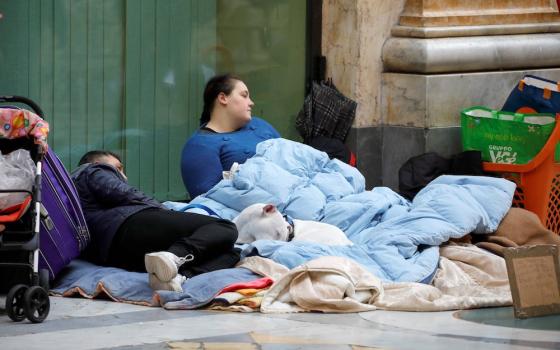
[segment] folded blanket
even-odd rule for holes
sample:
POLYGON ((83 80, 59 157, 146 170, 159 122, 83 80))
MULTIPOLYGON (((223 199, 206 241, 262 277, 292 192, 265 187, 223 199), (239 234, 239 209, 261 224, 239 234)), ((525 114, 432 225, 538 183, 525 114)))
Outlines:
POLYGON ((88 298, 94 298, 104 294, 115 301, 131 303, 149 306, 162 306, 167 309, 196 309, 209 303, 225 288, 234 284, 250 285, 255 281, 262 284, 262 276, 256 274, 245 268, 237 268, 218 270, 196 276, 187 280, 183 285, 183 292, 159 291, 153 291, 149 286, 147 273, 130 272, 117 268, 98 266, 82 260, 74 260, 63 271, 57 279, 56 286, 50 290, 54 295, 71 296, 78 295, 88 298))
POLYGON ((274 282, 272 278, 266 277, 247 283, 236 283, 225 288, 213 299, 208 309, 215 310, 246 312, 250 312, 259 311, 262 299, 265 293, 274 282))
POLYGON ((269 289, 269 288, 262 289, 240 290, 236 292, 231 292, 223 293, 215 297, 208 309, 216 310, 243 312, 251 312, 260 311, 260 307, 264 296, 269 289))
MULTIPOLYGON (((350 312, 380 309, 404 311, 439 311, 511 305, 512 301, 504 259, 472 245, 463 245, 449 244, 441 247, 441 262, 432 284, 425 284, 409 282, 381 282, 354 262, 344 258, 325 257, 313 260, 284 274, 270 289, 264 296, 261 306, 261 312, 276 313, 313 311, 336 312, 350 312)), ((269 259, 252 257, 244 260, 240 265, 260 274, 274 273, 285 270, 282 266, 269 259)), ((243 308, 239 311, 249 311, 243 308)))
POLYGON ((479 247, 490 251, 498 255, 503 256, 504 250, 510 247, 516 247, 526 245, 532 245, 547 244, 560 245, 560 236, 549 230, 543 225, 537 215, 525 209, 519 208, 511 208, 498 227, 497 231, 487 235, 469 235, 466 240, 475 244, 479 247))
POLYGON ((274 280, 268 277, 265 277, 246 283, 235 283, 224 288, 219 294, 229 292, 236 291, 240 292, 242 290, 246 291, 249 290, 258 290, 266 288, 273 284, 274 280))
POLYGON ((246 297, 240 293, 234 292, 226 292, 216 296, 212 302, 214 305, 218 304, 222 305, 226 305, 228 306, 234 304, 238 301, 246 297))
POLYGON ((347 258, 335 257, 322 257, 306 263, 292 270, 281 278, 265 295, 261 305, 261 312, 267 313, 282 312, 305 311, 341 312, 359 312, 375 310, 373 303, 382 291, 381 282, 355 262, 347 258))
POLYGON ((118 268, 107 267, 103 267, 81 260, 74 260, 56 277, 55 286, 49 291, 53 294, 70 297, 77 295, 88 298, 94 298, 105 295, 115 301, 130 303, 149 306, 155 306, 159 304, 154 296, 154 291, 148 286, 148 277, 146 273, 138 273, 126 271, 118 268))
POLYGON ((389 282, 383 284, 384 294, 373 304, 381 309, 404 311, 441 311, 487 307, 508 306, 512 305, 512 300, 506 268, 504 259, 491 253, 472 245, 451 245, 442 246, 440 250, 441 254, 440 265, 431 285, 417 283, 389 282))
POLYGON ((373 275, 385 281, 429 283, 439 263, 439 245, 453 238, 458 238, 470 233, 489 233, 495 230, 511 205, 515 184, 504 179, 485 177, 463 176, 441 176, 424 188, 411 203, 388 188, 378 187, 366 192, 364 179, 358 170, 305 145, 283 139, 272 139, 258 144, 256 155, 242 164, 231 180, 223 180, 207 193, 194 199, 192 203, 206 206, 223 218, 232 219, 244 208, 255 203, 270 203, 275 205, 284 213, 296 219, 321 221, 339 227, 356 244, 352 246, 338 247, 302 242, 257 241, 247 247, 243 253, 244 257, 255 255, 269 258, 291 269, 312 260, 325 256, 345 257, 357 262, 373 275))

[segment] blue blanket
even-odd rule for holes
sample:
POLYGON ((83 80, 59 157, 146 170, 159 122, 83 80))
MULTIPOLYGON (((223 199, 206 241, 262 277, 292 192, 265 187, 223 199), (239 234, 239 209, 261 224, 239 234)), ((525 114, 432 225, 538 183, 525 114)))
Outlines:
MULTIPOLYGON (((192 203, 208 207, 222 217, 232 219, 245 207, 258 202, 273 203, 282 211, 297 219, 321 221, 335 225, 342 229, 355 244, 347 247, 331 246, 302 242, 257 241, 247 246, 243 252, 244 256, 257 254, 274 260, 290 268, 315 258, 328 255, 348 257, 357 261, 375 275, 385 280, 429 282, 439 263, 439 245, 451 238, 458 238, 468 233, 487 233, 495 231, 499 223, 510 207, 515 184, 498 178, 443 176, 434 181, 417 195, 412 203, 387 188, 378 187, 366 192, 364 178, 356 169, 336 160, 330 160, 326 154, 301 144, 281 139, 275 139, 258 144, 256 156, 243 164, 233 180, 223 180, 205 195, 197 197, 192 203)), ((239 282, 249 282, 260 277, 243 268, 220 270, 194 277, 183 285, 184 293, 158 291, 154 294, 147 282, 147 274, 128 272, 115 268, 99 267, 77 259, 61 274, 53 291, 57 294, 93 297, 101 293, 109 294, 114 300, 150 305, 162 305, 167 308, 192 309, 207 304, 225 286, 239 282)), ((200 206, 189 210, 201 212, 200 206)))
POLYGON ((388 188, 382 187, 366 190, 364 178, 358 170, 337 160, 330 160, 326 154, 302 144, 283 139, 274 139, 259 143, 255 156, 245 162, 231 180, 223 180, 208 192, 194 199, 193 204, 206 206, 223 218, 232 219, 244 208, 255 203, 273 203, 284 213, 296 219, 319 221, 339 226, 355 244, 351 246, 329 246, 304 242, 257 241, 244 248, 244 256, 257 254, 271 259, 290 268, 317 257, 328 255, 348 257, 354 259, 379 278, 390 281, 429 282, 438 265, 439 255, 438 246, 451 238, 459 238, 470 233, 489 233, 494 231, 511 206, 515 184, 504 179, 485 177, 457 176, 441 176, 427 186, 410 202, 388 188))
POLYGON ((168 309, 195 309, 210 303, 219 292, 226 287, 235 283, 245 283, 253 281, 262 277, 244 268, 233 268, 214 271, 193 277, 183 284, 183 292, 159 291, 153 291, 148 284, 148 277, 147 273, 130 272, 117 268, 98 266, 82 260, 74 260, 61 273, 58 277, 54 287, 50 291, 56 295, 71 296, 80 295, 84 297, 93 298, 102 295, 108 295, 112 300, 150 306, 162 306, 168 309))

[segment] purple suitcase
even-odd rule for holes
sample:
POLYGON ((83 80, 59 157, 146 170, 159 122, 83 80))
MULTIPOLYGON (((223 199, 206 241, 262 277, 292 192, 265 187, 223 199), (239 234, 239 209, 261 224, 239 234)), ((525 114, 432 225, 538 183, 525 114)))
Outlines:
POLYGON ((47 269, 51 280, 55 278, 58 272, 76 258, 89 242, 90 237, 86 222, 74 184, 64 166, 54 152, 50 151, 45 156, 42 163, 42 178, 40 242, 40 248, 39 267, 47 269))

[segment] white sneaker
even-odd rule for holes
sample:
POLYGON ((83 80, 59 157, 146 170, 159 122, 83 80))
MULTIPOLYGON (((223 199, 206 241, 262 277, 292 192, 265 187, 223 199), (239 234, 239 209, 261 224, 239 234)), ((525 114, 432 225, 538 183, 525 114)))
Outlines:
POLYGON ((167 251, 161 251, 159 252, 150 253, 145 255, 145 266, 146 270, 150 275, 154 274, 160 282, 169 282, 177 276, 179 267, 187 262, 193 261, 195 257, 191 254, 188 254, 184 257, 179 257, 167 251))
POLYGON ((176 276, 170 281, 164 282, 158 279, 155 274, 149 274, 149 283, 150 287, 154 290, 165 290, 179 292, 183 292, 182 285, 186 280, 186 277, 180 274, 176 276))

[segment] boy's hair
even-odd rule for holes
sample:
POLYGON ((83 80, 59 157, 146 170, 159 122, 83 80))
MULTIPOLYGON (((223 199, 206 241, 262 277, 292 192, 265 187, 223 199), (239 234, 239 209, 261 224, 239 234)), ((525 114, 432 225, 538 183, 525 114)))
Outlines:
POLYGON ((78 166, 80 166, 87 163, 93 163, 100 158, 110 156, 115 158, 121 162, 122 162, 120 157, 115 153, 110 151, 102 150, 93 150, 84 154, 80 160, 78 164, 78 166))

